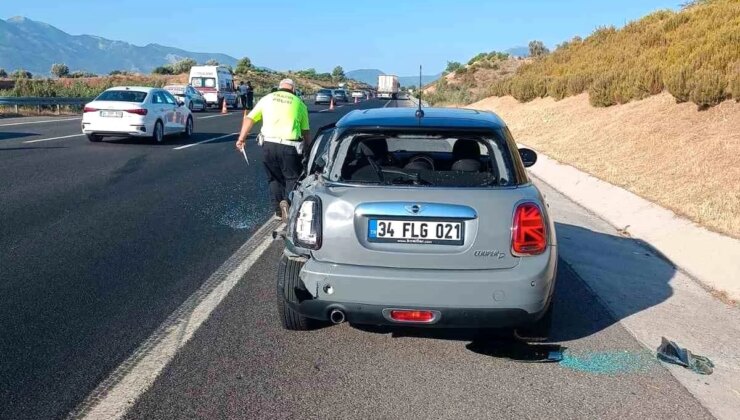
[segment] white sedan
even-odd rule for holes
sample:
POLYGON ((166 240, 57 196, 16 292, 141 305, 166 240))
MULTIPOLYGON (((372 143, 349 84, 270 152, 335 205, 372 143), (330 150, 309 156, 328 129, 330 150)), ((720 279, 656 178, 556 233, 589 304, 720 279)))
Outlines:
POLYGON ((93 101, 85 105, 82 121, 82 133, 86 135, 91 142, 100 142, 105 136, 126 136, 149 137, 158 143, 163 143, 165 135, 178 134, 189 138, 193 133, 193 118, 191 112, 184 104, 164 89, 145 87, 116 87, 107 90, 102 93, 93 101))

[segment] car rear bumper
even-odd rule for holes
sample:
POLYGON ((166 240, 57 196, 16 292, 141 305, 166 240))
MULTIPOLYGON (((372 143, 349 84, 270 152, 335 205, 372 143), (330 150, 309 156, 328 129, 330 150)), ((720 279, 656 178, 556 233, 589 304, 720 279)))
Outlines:
POLYGON ((100 125, 82 122, 82 133, 88 135, 87 134, 117 136, 150 136, 151 132, 144 124, 124 125, 116 126, 100 125))
POLYGON ((538 320, 544 315, 546 308, 536 313, 529 313, 522 309, 510 308, 450 308, 419 306, 390 307, 386 305, 372 305, 352 303, 333 302, 324 300, 306 300, 298 304, 287 303, 305 317, 328 322, 332 311, 337 310, 342 311, 347 322, 365 325, 389 325, 446 328, 511 328, 524 326, 532 324, 538 320), (387 313, 391 309, 416 310, 434 311, 440 315, 433 323, 422 323, 400 322, 392 320, 387 313))
POLYGON ((300 276, 307 292, 303 294, 304 299, 293 306, 298 312, 311 318, 326 320, 332 309, 341 308, 350 322, 383 325, 398 324, 382 314, 384 309, 421 309, 438 311, 441 317, 432 325, 450 327, 486 327, 497 328, 523 326, 539 319, 549 306, 556 280, 557 254, 555 247, 549 247, 547 252, 538 256, 522 258, 521 263, 512 269, 490 270, 452 270, 400 269, 343 265, 321 262, 311 259, 303 266, 300 276))

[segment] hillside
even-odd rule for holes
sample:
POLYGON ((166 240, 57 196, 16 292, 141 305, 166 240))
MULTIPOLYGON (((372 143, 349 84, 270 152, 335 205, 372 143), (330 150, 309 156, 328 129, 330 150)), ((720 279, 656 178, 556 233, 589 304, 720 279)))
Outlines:
POLYGON ((558 45, 554 52, 535 58, 519 68, 514 77, 471 85, 471 91, 484 92, 486 96, 502 96, 511 95, 524 102, 540 97, 550 96, 557 100, 585 92, 589 93, 590 103, 595 106, 609 106, 645 98, 666 90, 680 102, 690 101, 703 108, 715 105, 730 97, 740 98, 740 0, 696 0, 677 12, 662 10, 627 24, 624 28, 601 27, 584 39, 577 37, 558 45))
POLYGON ((156 67, 188 57, 202 63, 214 58, 219 63, 235 66, 237 60, 227 55, 212 53, 200 53, 154 44, 139 46, 89 35, 70 35, 50 25, 21 17, 15 17, 6 21, 0 20, 0 67, 9 71, 22 68, 35 74, 48 75, 51 67, 55 63, 66 63, 72 71, 84 71, 100 74, 106 74, 114 70, 124 70, 136 72, 148 73, 156 67))
POLYGON ((444 76, 434 83, 424 86, 424 97, 426 101, 435 106, 443 105, 464 104, 489 96, 488 87, 499 81, 511 78, 521 66, 530 60, 518 58, 502 53, 494 52, 490 53, 483 53, 473 58, 463 67, 444 76))

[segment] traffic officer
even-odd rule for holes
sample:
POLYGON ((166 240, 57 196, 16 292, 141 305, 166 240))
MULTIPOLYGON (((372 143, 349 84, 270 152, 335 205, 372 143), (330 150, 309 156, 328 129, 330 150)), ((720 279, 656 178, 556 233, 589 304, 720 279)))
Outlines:
POLYGON ((261 120, 263 122, 260 134, 263 151, 263 161, 268 180, 271 199, 271 204, 275 210, 276 215, 286 220, 289 206, 288 195, 294 188, 302 171, 303 152, 309 150, 310 140, 309 123, 307 107, 301 99, 294 94, 296 84, 290 79, 283 79, 279 84, 278 90, 260 99, 255 106, 244 118, 240 134, 236 143, 236 147, 241 153, 244 149, 246 139, 254 125, 261 120))

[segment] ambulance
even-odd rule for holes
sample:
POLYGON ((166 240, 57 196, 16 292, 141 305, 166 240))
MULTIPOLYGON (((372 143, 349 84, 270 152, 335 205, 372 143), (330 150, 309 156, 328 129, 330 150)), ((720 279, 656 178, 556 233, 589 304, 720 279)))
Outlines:
POLYGON ((238 97, 234 83, 233 75, 227 67, 223 66, 192 66, 189 79, 190 85, 200 92, 205 98, 208 106, 214 106, 218 108, 222 108, 222 101, 226 101, 227 108, 236 108, 238 105, 238 97))

